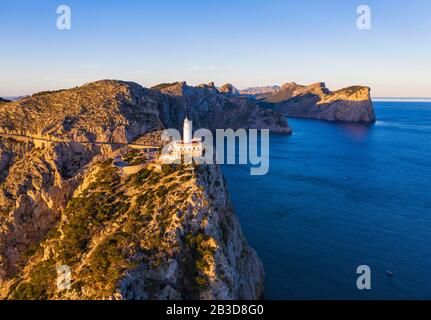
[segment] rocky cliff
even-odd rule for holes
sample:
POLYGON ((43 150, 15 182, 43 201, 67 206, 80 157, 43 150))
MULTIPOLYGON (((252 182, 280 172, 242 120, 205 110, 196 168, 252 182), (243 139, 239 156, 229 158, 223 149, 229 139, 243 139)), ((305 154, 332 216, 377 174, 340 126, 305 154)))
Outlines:
POLYGON ((28 258, 20 273, 4 279, 0 292, 2 298, 17 299, 258 299, 263 291, 263 267, 254 250, 249 247, 243 236, 237 219, 231 207, 224 178, 217 166, 165 166, 160 170, 149 167, 132 176, 123 176, 109 159, 95 164, 88 168, 74 194, 51 229, 40 241, 36 241, 25 253, 28 258), (68 266, 72 272, 71 288, 63 291, 57 290, 57 270, 58 266, 68 266))
POLYGON ((206 128, 212 130, 219 128, 269 129, 273 133, 291 134, 291 130, 284 116, 279 112, 262 108, 257 105, 254 101, 243 97, 237 96, 227 89, 223 93, 215 88, 213 83, 200 85, 197 87, 188 86, 184 81, 179 83, 167 84, 158 87, 158 91, 151 96, 154 100, 159 101, 160 109, 160 118, 166 127, 181 128, 183 119, 185 118, 186 114, 193 119, 193 125, 198 128, 206 128))
MULTIPOLYGON (((133 152, 121 143, 151 140, 161 127, 180 126, 180 113, 190 112, 203 125, 222 125, 211 120, 210 113, 219 121, 230 111, 222 108, 230 98, 211 88, 194 88, 181 84, 168 85, 161 89, 147 89, 133 83, 118 81, 100 81, 69 90, 42 93, 0 106, 0 297, 15 299, 174 299, 203 298, 214 299, 255 299, 261 295, 263 288, 263 267, 255 252, 247 245, 231 207, 224 179, 217 166, 176 167, 159 167, 150 163, 137 174, 127 176, 112 163, 115 156, 133 152), (72 273, 72 289, 60 292, 56 290, 57 268, 62 265, 70 266, 72 273)), ((276 113, 268 113, 240 99, 232 102, 237 112, 245 112, 237 120, 249 125, 264 124, 264 119, 274 120, 276 113)), ((273 128, 288 128, 285 122, 273 128)))
POLYGON ((231 97, 236 96, 238 96, 240 93, 238 89, 231 84, 230 83, 226 83, 228 84, 225 84, 218 89, 219 91, 220 92, 225 94, 231 97))
POLYGON ((72 141, 105 142, 115 141, 123 143, 130 142, 145 133, 165 127, 181 129, 183 120, 187 114, 193 119, 195 128, 205 128, 212 129, 222 128, 269 129, 273 132, 282 133, 292 132, 285 119, 279 112, 262 109, 253 102, 243 98, 235 98, 218 91, 212 84, 200 87, 192 87, 183 82, 159 85, 151 89, 146 89, 135 83, 109 80, 103 80, 72 89, 40 93, 18 101, 9 103, 0 108, 0 132, 55 138, 68 139, 72 141), (99 111, 103 106, 103 112, 99 111))
POLYGON ((258 102, 263 105, 270 105, 288 117, 292 117, 334 121, 357 122, 371 123, 376 120, 372 102, 370 96, 370 88, 362 86, 353 86, 332 92, 326 87, 324 83, 317 83, 307 86, 299 85, 293 82, 281 85, 280 89, 272 93, 259 94, 255 97, 258 102))

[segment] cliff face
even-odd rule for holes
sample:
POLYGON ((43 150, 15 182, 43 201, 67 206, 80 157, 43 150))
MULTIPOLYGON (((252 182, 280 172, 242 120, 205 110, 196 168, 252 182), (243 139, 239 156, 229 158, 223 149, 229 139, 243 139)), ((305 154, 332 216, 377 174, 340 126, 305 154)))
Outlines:
POLYGON ((92 165, 87 171, 73 198, 69 201, 58 222, 39 244, 35 245, 22 272, 6 280, 0 291, 3 298, 18 299, 256 299, 263 293, 263 267, 255 252, 246 243, 230 204, 224 179, 217 166, 165 166, 160 170, 149 167, 134 175, 124 177, 112 164, 111 160, 92 165), (57 291, 56 268, 61 265, 68 265, 73 273, 71 290, 57 291))
POLYGON ((280 89, 273 93, 265 94, 256 96, 256 99, 262 104, 272 104, 278 110, 288 117, 305 118, 332 121, 360 122, 369 123, 375 122, 375 115, 370 95, 370 88, 362 86, 355 86, 346 88, 332 92, 327 88, 324 83, 318 83, 307 86, 298 85, 292 81, 283 85, 280 89))
POLYGON ((0 106, 0 133, 17 134, 14 139, 0 136, 0 164, 1 168, 0 183, 0 282, 19 271, 27 259, 25 253, 33 245, 42 239, 59 218, 61 211, 65 206, 79 183, 82 172, 95 156, 112 152, 115 146, 78 143, 73 141, 85 142, 92 141, 105 142, 109 141, 126 142, 148 131, 160 128, 160 122, 157 116, 158 108, 156 103, 147 100, 143 95, 145 90, 138 85, 115 81, 101 81, 70 90, 42 93, 0 106), (24 140, 21 136, 41 137, 63 141, 64 143, 38 145, 34 140, 24 140))
POLYGON ((159 93, 155 93, 150 97, 160 102, 160 118, 166 127, 181 128, 183 120, 187 113, 193 120, 194 126, 214 130, 218 128, 229 128, 236 129, 240 128, 249 129, 268 129, 272 132, 287 134, 291 134, 291 129, 283 115, 279 112, 272 110, 261 108, 253 101, 244 97, 238 97, 229 93, 228 89, 226 94, 220 92, 215 88, 213 84, 201 85, 197 87, 193 87, 187 86, 185 82, 162 86, 159 93))
MULTIPOLYGON (((201 94, 205 95, 208 112, 225 112, 212 104, 227 98, 218 92, 210 93, 211 88, 206 88, 196 99, 194 88, 185 97, 143 88, 136 84, 118 81, 98 81, 75 89, 39 94, 0 107, 0 221, 0 298, 46 299, 105 298, 132 299, 209 298, 214 299, 246 298, 253 299, 259 297, 263 289, 263 270, 261 262, 242 236, 239 224, 231 208, 224 180, 218 166, 182 167, 165 167, 161 170, 150 164, 140 172, 131 176, 126 176, 112 164, 112 159, 119 154, 134 152, 121 145, 104 144, 110 142, 152 141, 162 125, 179 127, 179 120, 175 113, 188 108, 197 108, 196 101, 203 105, 201 94), (56 267, 67 264, 72 270, 72 290, 61 292, 56 291, 56 267), (42 144, 22 136, 42 137, 47 140, 42 144)), ((201 117, 202 123, 210 121, 210 117, 201 117)))

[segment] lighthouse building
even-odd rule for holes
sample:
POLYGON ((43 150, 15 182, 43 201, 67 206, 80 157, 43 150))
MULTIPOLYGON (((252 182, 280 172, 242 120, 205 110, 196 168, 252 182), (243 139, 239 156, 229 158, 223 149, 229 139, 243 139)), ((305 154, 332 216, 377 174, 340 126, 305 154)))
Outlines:
POLYGON ((167 161, 175 161, 183 159, 190 159, 194 157, 201 157, 203 153, 203 146, 201 140, 197 139, 193 139, 193 134, 192 121, 187 118, 184 120, 183 129, 183 139, 179 141, 174 141, 171 148, 170 153, 166 155, 162 155, 162 160, 167 161))

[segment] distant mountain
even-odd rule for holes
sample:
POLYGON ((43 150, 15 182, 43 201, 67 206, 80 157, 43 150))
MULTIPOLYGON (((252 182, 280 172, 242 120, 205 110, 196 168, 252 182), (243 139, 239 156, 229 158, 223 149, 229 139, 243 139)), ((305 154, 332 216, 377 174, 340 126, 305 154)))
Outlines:
POLYGON ((372 102, 370 96, 370 88, 363 86, 353 86, 332 92, 321 82, 306 86, 297 84, 293 81, 282 85, 278 90, 271 93, 256 94, 254 98, 260 106, 270 106, 289 117, 305 118, 332 121, 359 122, 371 123, 376 120, 372 102))
POLYGON ((13 96, 0 98, 1 99, 11 101, 16 101, 24 98, 29 97, 29 95, 25 95, 23 96, 13 96))
POLYGON ((240 90, 240 94, 243 95, 257 96, 263 94, 270 94, 274 93, 280 89, 280 86, 276 85, 272 85, 274 86, 265 86, 255 87, 251 87, 244 89, 240 90))
POLYGON ((11 102, 11 100, 5 99, 0 97, 0 105, 2 103, 6 103, 11 102))

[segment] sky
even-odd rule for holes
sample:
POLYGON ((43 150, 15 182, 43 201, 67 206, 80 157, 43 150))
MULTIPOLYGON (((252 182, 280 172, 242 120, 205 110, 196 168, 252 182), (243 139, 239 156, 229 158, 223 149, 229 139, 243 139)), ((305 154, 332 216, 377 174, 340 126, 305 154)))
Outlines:
POLYGON ((18 96, 40 91, 72 87, 100 79, 116 79, 134 81, 148 87, 163 82, 186 81, 191 85, 214 81, 217 86, 229 82, 240 88, 265 85, 281 84, 291 81, 306 84, 322 81, 332 90, 352 85, 366 85, 371 87, 373 97, 431 97, 431 0, 423 0, 243 0, 160 0, 156 1, 136 0, 80 0, 39 1, 27 0, 2 0, 0 7, 0 96, 18 96), (371 10, 371 30, 357 29, 357 7, 367 4, 371 10), (71 30, 57 29, 58 5, 68 5, 71 10, 71 30))

